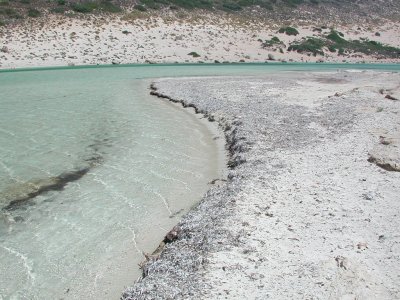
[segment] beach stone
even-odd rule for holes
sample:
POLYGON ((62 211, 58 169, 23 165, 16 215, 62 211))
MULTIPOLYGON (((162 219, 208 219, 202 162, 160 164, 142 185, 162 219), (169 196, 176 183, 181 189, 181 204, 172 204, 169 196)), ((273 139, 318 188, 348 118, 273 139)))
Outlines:
POLYGON ((5 53, 9 53, 9 48, 7 46, 3 46, 0 50, 1 52, 5 53))
POLYGON ((375 164, 380 167, 388 171, 393 171, 400 172, 400 152, 398 147, 390 145, 377 144, 369 153, 368 161, 375 164))

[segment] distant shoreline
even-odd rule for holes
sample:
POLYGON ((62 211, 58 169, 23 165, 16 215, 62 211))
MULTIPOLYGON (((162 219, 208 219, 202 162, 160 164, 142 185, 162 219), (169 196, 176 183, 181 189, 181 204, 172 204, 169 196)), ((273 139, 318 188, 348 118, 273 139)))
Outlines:
POLYGON ((18 68, 0 68, 0 73, 13 72, 40 71, 62 70, 75 69, 107 68, 115 68, 122 67, 120 68, 139 67, 151 67, 186 66, 197 66, 202 67, 213 66, 217 67, 221 66, 263 66, 267 65, 274 66, 286 66, 289 68, 292 66, 325 66, 333 69, 337 68, 342 69, 348 69, 354 67, 357 69, 374 70, 386 70, 395 71, 400 70, 400 62, 390 63, 383 63, 375 61, 370 62, 354 62, 356 63, 348 62, 345 63, 341 62, 325 62, 321 63, 313 62, 247 62, 243 63, 235 62, 217 64, 219 63, 207 63, 201 64, 192 62, 186 63, 156 63, 152 64, 146 63, 128 64, 122 64, 114 65, 110 64, 88 65, 80 65, 68 66, 66 65, 22 67, 18 68))
POLYGON ((197 19, 180 19, 175 16, 153 16, 131 20, 127 20, 120 16, 82 16, 78 18, 50 15, 43 19, 27 20, 21 23, 0 27, 0 69, 36 67, 86 65, 176 63, 239 63, 290 62, 369 63, 373 62, 388 63, 400 63, 400 54, 395 55, 386 45, 400 49, 400 22, 388 21, 373 26, 369 24, 357 24, 323 26, 324 22, 305 24, 293 20, 293 27, 299 32, 295 36, 279 32, 286 25, 256 19, 243 22, 222 14, 218 19, 211 14, 197 19), (323 44, 315 46, 313 40, 323 44), (305 43, 307 39, 312 43, 305 43))

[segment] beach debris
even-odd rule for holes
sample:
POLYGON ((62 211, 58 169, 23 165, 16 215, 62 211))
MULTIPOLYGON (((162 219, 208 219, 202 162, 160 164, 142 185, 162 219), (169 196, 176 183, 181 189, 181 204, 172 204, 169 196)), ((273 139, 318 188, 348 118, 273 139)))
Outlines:
POLYGON ((168 232, 163 241, 166 243, 170 243, 178 239, 180 232, 181 234, 181 230, 182 232, 181 228, 177 225, 173 227, 173 229, 168 232))
POLYGON ((337 266, 346 270, 348 269, 348 262, 347 258, 346 258, 342 256, 338 256, 336 257, 335 258, 336 263, 337 261, 337 266))
POLYGON ((374 196, 371 192, 367 192, 369 193, 365 193, 364 192, 363 197, 365 200, 369 200, 369 201, 373 200, 374 196))
POLYGON ((222 179, 216 178, 218 179, 214 179, 208 183, 211 184, 215 184, 219 182, 225 182, 228 180, 224 179, 222 179))
POLYGON ((362 250, 368 249, 368 244, 365 242, 359 242, 357 245, 357 249, 362 250))
POLYGON ((387 145, 391 144, 391 141, 387 139, 385 138, 387 137, 381 136, 380 135, 379 140, 380 144, 387 145))
POLYGON ((0 50, 1 52, 5 53, 9 53, 9 48, 7 46, 3 46, 0 50))
POLYGON ((387 99, 397 101, 395 100, 400 100, 388 94, 384 97, 387 99))
POLYGON ((368 162, 373 163, 385 170, 388 171, 395 171, 400 172, 400 166, 399 159, 396 157, 390 157, 393 156, 389 154, 385 156, 383 152, 383 154, 379 153, 369 153, 369 155, 368 162))

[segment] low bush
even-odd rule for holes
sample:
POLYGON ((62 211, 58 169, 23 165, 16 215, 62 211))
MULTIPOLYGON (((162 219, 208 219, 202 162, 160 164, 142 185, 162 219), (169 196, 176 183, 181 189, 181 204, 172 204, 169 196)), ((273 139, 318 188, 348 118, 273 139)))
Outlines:
POLYGON ((79 13, 89 13, 98 8, 98 4, 94 2, 84 2, 82 3, 73 3, 71 6, 72 10, 79 13))
POLYGON ((283 44, 278 37, 275 36, 270 39, 271 40, 265 40, 267 41, 263 42, 261 46, 264 48, 273 46, 283 44))
POLYGON ((195 52, 191 52, 187 54, 195 58, 199 57, 201 56, 197 53, 195 52))
POLYGON ((143 12, 148 10, 142 5, 138 4, 137 3, 134 7, 134 9, 139 10, 137 11, 142 11, 143 12))
POLYGON ((53 8, 51 11, 58 14, 63 14, 66 10, 66 8, 61 6, 60 6, 53 8))
POLYGON ((21 19, 22 17, 15 9, 7 7, 0 7, 0 15, 2 15, 8 18, 15 19, 21 19))
POLYGON ((72 4, 71 7, 75 12, 82 13, 90 13, 94 11, 95 10, 100 10, 106 12, 113 13, 117 13, 122 11, 122 9, 118 6, 107 0, 103 0, 105 1, 96 2, 92 1, 77 3, 72 4))
POLYGON ((347 41, 341 37, 345 36, 341 33, 337 31, 333 30, 331 30, 331 32, 325 37, 328 39, 338 44, 344 43, 347 41))
POLYGON ((242 8, 238 3, 232 2, 227 2, 223 3, 222 7, 227 10, 235 11, 239 11, 243 9, 242 8))
POLYGON ((278 32, 281 33, 285 33, 287 35, 291 36, 295 36, 299 34, 298 30, 295 28, 291 27, 287 26, 289 27, 284 27, 280 28, 278 32))
POLYGON ((34 8, 29 8, 27 14, 29 17, 36 18, 41 16, 41 12, 38 10, 34 8))
POLYGON ((141 3, 146 7, 151 9, 155 9, 156 10, 160 8, 160 6, 153 0, 141 0, 141 3))
POLYGON ((122 9, 118 6, 114 4, 110 1, 105 0, 105 1, 100 2, 99 6, 101 10, 106 12, 113 13, 118 13, 122 11, 122 9))
POLYGON ((300 42, 293 44, 293 43, 289 46, 288 50, 291 51, 295 51, 301 53, 311 53, 315 56, 320 55, 324 55, 324 53, 322 49, 325 45, 325 42, 321 39, 310 37, 300 42))

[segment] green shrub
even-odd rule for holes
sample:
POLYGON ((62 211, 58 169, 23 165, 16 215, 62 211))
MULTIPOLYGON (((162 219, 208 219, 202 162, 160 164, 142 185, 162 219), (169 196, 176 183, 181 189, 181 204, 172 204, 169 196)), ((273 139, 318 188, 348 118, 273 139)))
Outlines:
POLYGON ((66 8, 64 7, 56 7, 51 10, 51 11, 55 13, 61 14, 65 12, 66 8))
POLYGON ((333 30, 325 37, 328 39, 334 42, 339 44, 347 42, 346 41, 346 40, 342 38, 343 34, 334 30, 333 30))
POLYGON ((27 13, 29 17, 36 18, 41 16, 41 12, 34 8, 29 8, 28 11, 28 13, 27 13))
POLYGON ((61 6, 62 6, 66 4, 66 1, 64 0, 57 0, 57 4, 61 6))
POLYGON ((137 11, 142 11, 143 12, 148 10, 142 5, 138 4, 137 3, 134 7, 134 9, 139 10, 137 11))
POLYGON ((270 39, 271 40, 265 40, 267 41, 263 42, 261 46, 265 48, 266 47, 270 47, 276 45, 283 44, 278 37, 275 36, 270 39))
POLYGON ((336 47, 332 45, 330 46, 328 46, 328 50, 331 52, 336 52, 336 47))
POLYGON ((0 8, 0 15, 3 15, 9 18, 16 19, 21 19, 22 17, 17 11, 12 8, 6 7, 5 8, 1 7, 0 8))
POLYGON ((195 52, 191 52, 187 54, 195 58, 199 57, 201 56, 197 53, 195 52))
POLYGON ((284 2, 287 6, 294 7, 295 7, 300 4, 303 3, 303 0, 283 0, 283 4, 284 2))
POLYGON ((153 0, 141 0, 141 3, 145 5, 146 7, 151 9, 155 9, 155 10, 160 8, 160 6, 153 0))
POLYGON ((324 55, 324 53, 322 49, 325 45, 325 42, 321 39, 310 37, 305 40, 304 40, 299 43, 295 44, 291 44, 288 49, 290 51, 295 51, 301 53, 312 53, 314 56, 319 55, 324 55))
POLYGON ((372 41, 367 40, 363 41, 352 41, 347 43, 347 48, 348 48, 355 52, 360 52, 369 55, 382 55, 387 57, 396 58, 400 58, 400 48, 398 48, 382 44, 382 43, 376 41, 372 41))
POLYGON ((118 6, 114 4, 110 1, 105 0, 105 1, 100 2, 99 7, 101 10, 106 12, 113 13, 118 13, 122 11, 122 9, 118 6))
POLYGON ((32 2, 29 0, 20 0, 20 3, 25 4, 29 4, 32 2))
POLYGON ((72 10, 79 13, 89 13, 98 8, 99 7, 97 3, 93 2, 85 2, 81 3, 75 3, 71 5, 72 10))
POLYGON ((0 6, 8 6, 9 4, 9 0, 0 0, 0 6))
POLYGON ((273 6, 270 2, 260 1, 258 4, 259 6, 268 10, 274 10, 273 6))
POLYGON ((284 27, 280 28, 278 32, 280 33, 284 33, 290 36, 294 35, 295 36, 299 34, 298 30, 296 28, 290 27, 284 27))
POLYGON ((238 11, 242 10, 242 7, 238 4, 234 2, 227 2, 223 3, 222 7, 227 10, 236 11, 238 11))
POLYGON ((281 42, 279 38, 275 36, 271 38, 271 42, 276 43, 280 43, 281 42))

